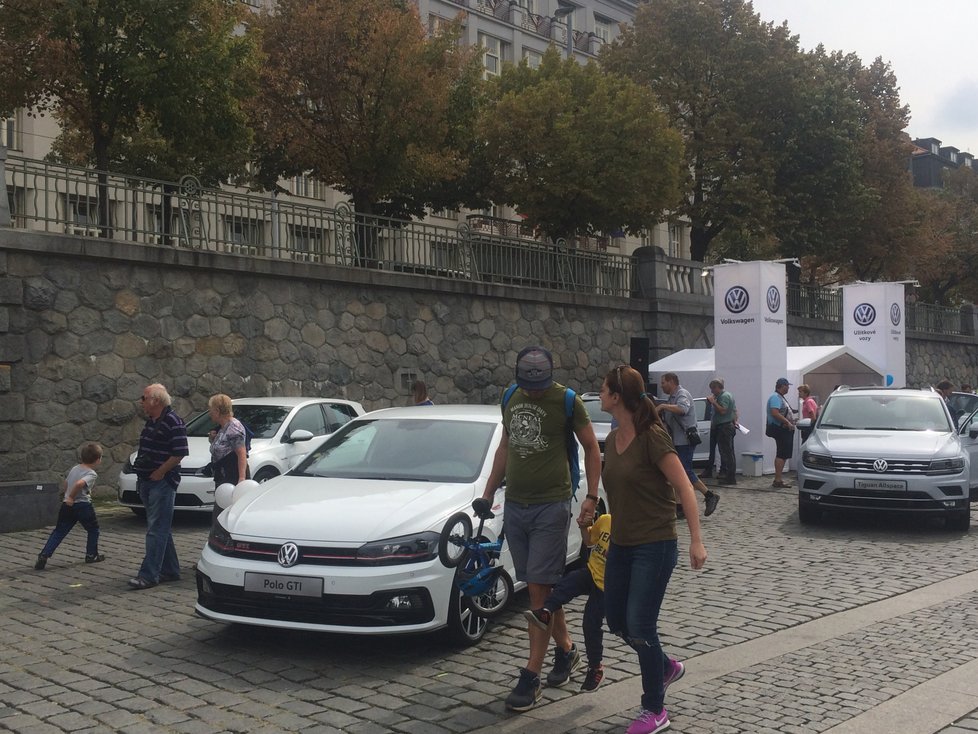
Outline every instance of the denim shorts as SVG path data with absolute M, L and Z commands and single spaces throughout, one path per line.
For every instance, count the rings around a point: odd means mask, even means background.
M 571 499 L 564 501 L 534 505 L 506 502 L 504 513 L 504 531 L 518 581 L 547 585 L 553 585 L 562 577 L 566 563 L 567 541 L 571 518 Z

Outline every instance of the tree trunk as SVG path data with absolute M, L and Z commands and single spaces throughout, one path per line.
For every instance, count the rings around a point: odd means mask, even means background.
M 96 140 L 94 148 L 97 172 L 97 205 L 99 236 L 108 239 L 112 237 L 112 224 L 110 220 L 110 202 L 107 170 L 109 166 L 108 145 L 108 140 Z

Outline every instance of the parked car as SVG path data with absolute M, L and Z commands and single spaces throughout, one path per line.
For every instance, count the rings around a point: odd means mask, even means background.
M 832 393 L 821 410 L 803 450 L 798 474 L 799 492 L 799 517 L 802 523 L 818 522 L 823 510 L 848 511 L 883 510 L 944 515 L 948 529 L 963 531 L 970 527 L 970 502 L 978 489 L 976 476 L 978 424 L 973 424 L 974 416 L 959 433 L 953 424 L 949 410 L 940 395 L 933 390 L 874 388 L 841 388 Z M 798 424 L 809 425 L 808 418 Z
M 361 404 L 348 400 L 325 398 L 280 397 L 276 398 L 241 398 L 232 401 L 234 415 L 252 431 L 252 436 L 248 464 L 251 475 L 257 482 L 264 482 L 285 472 L 302 460 L 319 439 L 332 433 L 346 423 L 365 412 Z M 175 500 L 175 510 L 212 512 L 214 500 L 214 481 L 207 469 L 210 459 L 209 433 L 217 427 L 206 411 L 191 419 L 187 424 L 189 454 L 180 464 L 181 479 Z M 136 487 L 137 478 L 132 466 L 137 452 L 133 452 L 120 473 L 118 495 L 120 504 L 130 508 L 137 514 L 144 514 L 144 509 Z
M 605 447 L 605 442 L 610 431 L 612 418 L 611 414 L 601 409 L 600 396 L 597 392 L 582 393 L 581 398 L 583 403 L 588 412 L 596 438 L 598 440 L 603 463 Z
M 218 516 L 197 566 L 197 613 L 206 618 L 229 623 L 360 634 L 398 634 L 444 629 L 454 644 L 470 645 L 482 638 L 488 621 L 472 613 L 470 602 L 458 592 L 456 570 L 444 566 L 438 558 L 439 536 L 451 515 L 465 511 L 475 521 L 470 502 L 483 492 L 502 433 L 499 406 L 443 406 L 382 409 L 352 421 L 320 445 L 288 474 L 249 489 L 239 483 L 232 503 Z M 485 524 L 484 536 L 492 542 L 501 533 L 505 490 L 498 490 L 492 507 L 496 517 Z M 572 521 L 566 541 L 566 562 L 577 560 L 581 544 L 580 531 Z M 514 577 L 508 544 L 504 544 L 499 563 Z M 571 510 L 576 518 L 585 490 L 579 488 Z
M 948 402 L 953 414 L 958 416 L 958 427 L 962 425 L 964 419 L 974 413 L 978 408 L 978 394 L 962 392 L 952 392 Z

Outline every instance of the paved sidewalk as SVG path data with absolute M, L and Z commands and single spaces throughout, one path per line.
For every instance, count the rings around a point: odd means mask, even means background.
M 0 730 L 19 732 L 382 732 L 439 734 L 453 732 L 622 732 L 636 712 L 640 689 L 634 652 L 606 635 L 607 680 L 594 694 L 578 694 L 579 676 L 562 689 L 546 689 L 540 707 L 520 716 L 505 712 L 502 702 L 525 655 L 524 594 L 518 594 L 512 607 L 476 647 L 458 651 L 436 635 L 390 638 L 313 634 L 212 623 L 194 616 L 195 585 L 189 568 L 206 539 L 208 519 L 179 520 L 175 534 L 185 579 L 140 592 L 125 589 L 141 558 L 144 526 L 125 509 L 102 510 L 104 564 L 83 564 L 84 532 L 74 531 L 41 573 L 31 565 L 49 530 L 0 534 Z M 812 528 L 798 525 L 795 489 L 774 490 L 769 477 L 743 478 L 736 488 L 719 487 L 720 506 L 703 524 L 710 559 L 704 572 L 690 572 L 685 555 L 671 582 L 662 614 L 661 633 L 666 651 L 687 661 L 687 675 L 668 690 L 673 731 L 689 734 L 767 734 L 785 732 L 957 734 L 978 732 L 978 533 L 948 533 L 940 523 L 888 518 L 874 521 L 839 519 Z M 570 624 L 579 629 L 582 604 L 569 608 Z

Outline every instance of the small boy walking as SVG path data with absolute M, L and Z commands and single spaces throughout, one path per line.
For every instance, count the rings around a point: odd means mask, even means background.
M 602 514 L 589 527 L 580 527 L 585 544 L 591 549 L 587 565 L 563 576 L 553 588 L 542 608 L 524 611 L 524 615 L 531 624 L 549 631 L 553 613 L 578 596 L 588 595 L 583 616 L 583 629 L 588 668 L 580 692 L 592 692 L 599 686 L 603 678 L 603 626 L 605 610 L 604 597 L 604 577 L 608 545 L 610 540 L 611 514 Z
M 98 552 L 98 542 L 100 533 L 98 521 L 91 500 L 91 492 L 97 479 L 96 467 L 101 463 L 103 449 L 98 443 L 90 442 L 82 445 L 80 452 L 81 463 L 74 466 L 68 473 L 66 481 L 65 495 L 59 511 L 56 525 L 43 549 L 38 556 L 34 568 L 43 571 L 48 560 L 76 523 L 80 522 L 87 532 L 86 563 L 94 563 L 103 561 L 105 557 Z

